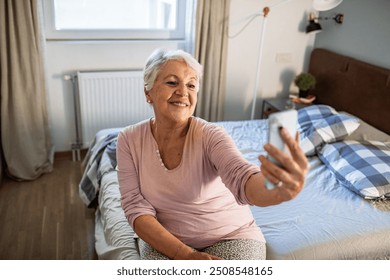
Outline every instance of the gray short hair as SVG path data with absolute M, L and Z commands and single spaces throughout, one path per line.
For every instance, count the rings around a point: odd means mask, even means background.
M 157 49 L 150 55 L 146 62 L 144 69 L 144 85 L 146 90 L 148 91 L 152 89 L 156 78 L 160 70 L 164 63 L 168 61 L 174 60 L 183 61 L 197 73 L 198 79 L 199 84 L 203 73 L 203 68 L 195 58 L 190 54 L 182 50 L 173 50 Z

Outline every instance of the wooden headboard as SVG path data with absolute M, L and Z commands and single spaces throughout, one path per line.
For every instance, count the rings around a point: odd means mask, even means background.
M 316 88 L 309 93 L 316 96 L 316 104 L 327 104 L 339 111 L 344 111 L 352 114 L 360 118 L 364 121 L 385 132 L 390 135 L 390 70 L 361 61 L 323 49 L 318 48 L 313 50 L 310 61 L 309 72 L 315 76 L 317 81 Z

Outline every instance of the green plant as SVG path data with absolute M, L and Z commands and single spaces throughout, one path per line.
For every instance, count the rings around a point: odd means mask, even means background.
M 315 77 L 312 74 L 308 73 L 302 73 L 298 75 L 297 75 L 294 81 L 295 84 L 300 90 L 305 91 L 312 89 L 315 87 L 316 81 Z

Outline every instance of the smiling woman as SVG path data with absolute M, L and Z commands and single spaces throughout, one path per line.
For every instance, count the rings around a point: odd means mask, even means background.
M 287 155 L 276 149 L 266 149 L 269 153 L 282 162 L 292 164 L 283 170 L 262 158 L 264 169 L 271 173 L 280 173 L 278 180 L 283 180 L 283 187 L 268 191 L 264 186 L 264 178 L 258 167 L 246 161 L 224 129 L 214 124 L 193 116 L 197 101 L 197 95 L 202 75 L 202 66 L 189 54 L 180 50 L 169 51 L 157 50 L 148 58 L 144 71 L 144 91 L 147 102 L 153 106 L 154 118 L 124 128 L 118 136 L 116 153 L 118 178 L 122 200 L 122 206 L 128 221 L 142 241 L 140 245 L 141 259 L 265 259 L 265 240 L 259 227 L 257 227 L 248 205 L 253 204 L 261 206 L 275 204 L 291 199 L 301 190 L 307 169 L 307 160 L 294 139 L 282 131 L 281 135 L 289 147 L 292 155 Z

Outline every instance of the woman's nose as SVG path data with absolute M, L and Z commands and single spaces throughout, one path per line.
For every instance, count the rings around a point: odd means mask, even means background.
M 175 91 L 175 94 L 186 97 L 188 96 L 188 94 L 187 90 L 188 90 L 185 85 L 179 85 Z

